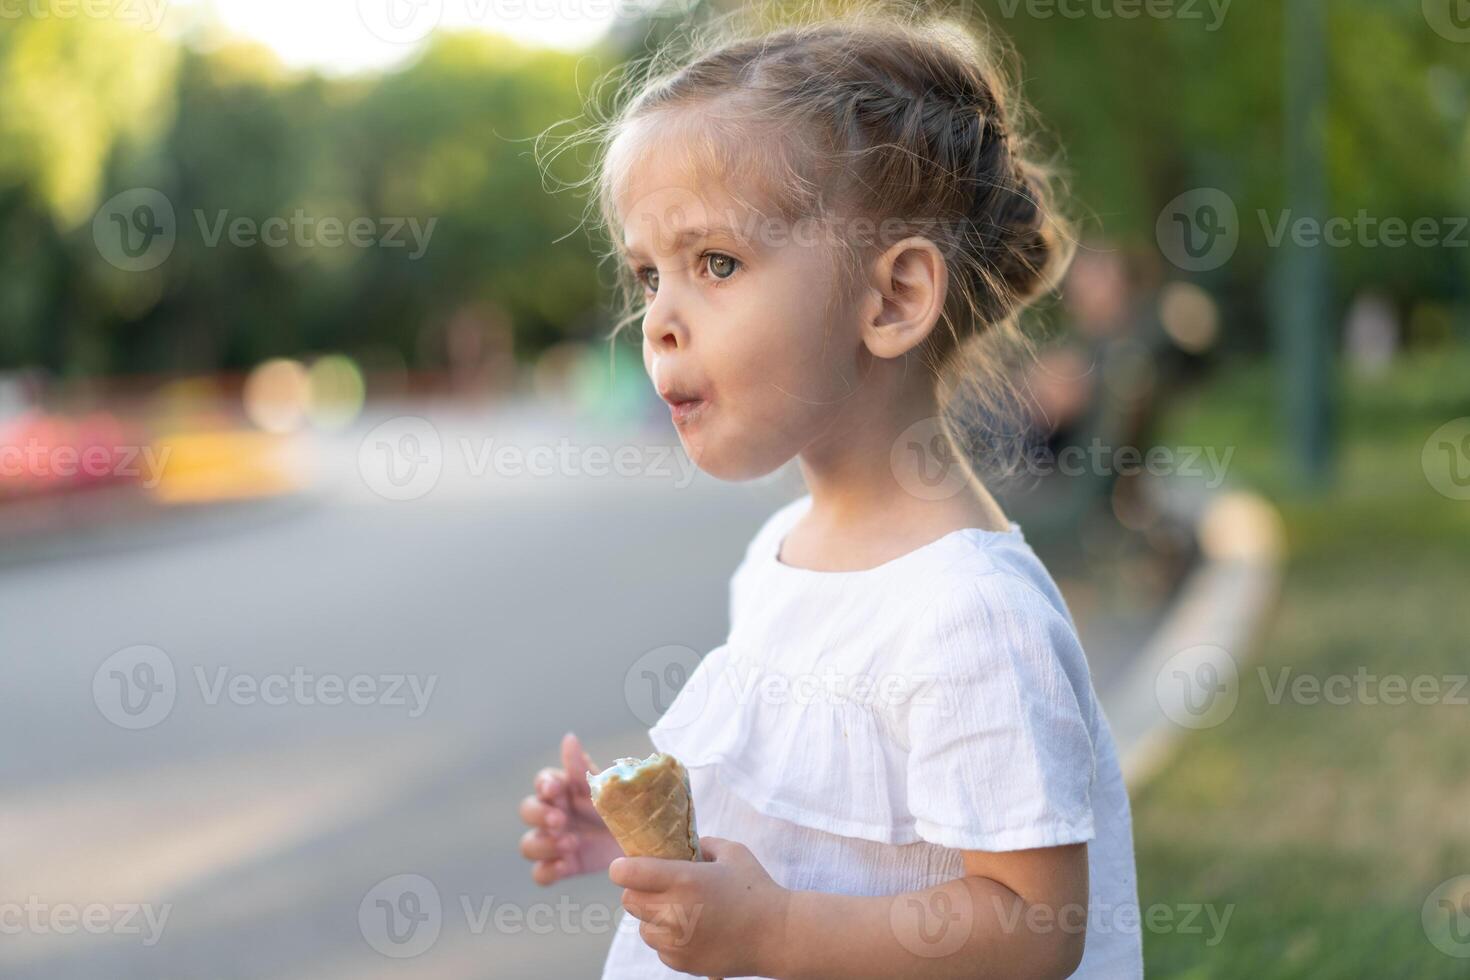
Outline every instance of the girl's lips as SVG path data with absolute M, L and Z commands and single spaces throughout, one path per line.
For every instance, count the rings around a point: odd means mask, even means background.
M 708 404 L 707 400 L 701 398 L 671 403 L 670 408 L 672 420 L 677 425 L 687 425 L 700 418 Z

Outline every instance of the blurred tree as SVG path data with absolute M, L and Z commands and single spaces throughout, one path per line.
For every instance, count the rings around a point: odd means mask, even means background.
M 147 155 L 171 117 L 176 49 L 155 35 L 102 19 L 6 17 L 0 24 L 0 246 L 0 364 L 40 363 L 52 368 L 96 366 L 105 359 L 108 340 L 102 333 L 114 310 L 136 308 L 138 290 L 111 290 L 87 277 L 96 253 L 91 244 L 90 220 L 101 199 L 111 161 Z
M 530 139 L 558 121 L 579 119 L 595 76 L 730 7 L 733 0 L 678 1 L 621 23 L 584 55 L 530 49 L 482 32 L 437 34 L 416 61 L 390 74 L 335 78 L 285 70 L 266 49 L 240 42 L 193 47 L 127 25 L 94 18 L 7 18 L 0 22 L 0 366 L 29 363 L 77 373 L 247 366 L 267 356 L 325 349 L 395 351 L 413 364 L 433 363 L 455 311 L 474 306 L 503 313 L 520 359 L 571 335 L 596 335 L 602 294 L 594 241 L 578 231 L 586 199 L 554 185 L 579 181 L 589 161 L 574 152 L 551 159 L 552 178 L 538 170 Z M 1153 227 L 1163 204 L 1193 187 L 1220 187 L 1236 202 L 1242 227 L 1239 251 L 1226 266 L 1200 276 L 1226 306 L 1228 344 L 1264 349 L 1263 283 L 1280 258 L 1265 230 L 1285 211 L 1281 5 L 1262 3 L 1165 3 L 1166 16 L 1120 16 L 1129 5 L 1031 0 L 976 0 L 971 10 L 1012 41 L 1020 56 L 1022 90 L 1069 173 L 1083 230 L 1137 254 L 1158 256 Z M 1330 8 L 1327 208 L 1331 215 L 1442 219 L 1465 214 L 1470 157 L 1470 46 L 1437 34 L 1416 3 L 1339 0 Z M 1385 247 L 1358 238 L 1331 253 L 1336 282 L 1346 291 L 1372 286 L 1397 299 L 1466 303 L 1468 248 Z M 143 186 L 160 190 L 174 207 L 179 238 L 169 259 L 150 271 L 128 273 L 104 261 L 89 226 L 100 205 L 118 193 Z M 375 240 L 401 218 L 400 247 L 324 247 L 310 236 L 275 247 L 232 245 L 219 221 L 290 219 L 369 219 Z M 1157 276 L 1185 277 L 1159 257 Z
M 585 236 L 571 234 L 580 224 L 583 204 L 572 195 L 548 193 L 529 141 L 548 126 L 581 113 L 576 57 L 550 51 L 532 51 L 493 35 L 468 33 L 439 36 L 415 65 L 383 80 L 356 106 L 353 140 L 343 147 L 343 165 L 355 166 L 371 213 L 436 220 L 431 242 L 420 261 L 409 261 L 387 249 L 372 256 L 363 283 L 365 312 L 382 311 L 370 333 L 407 340 L 407 333 L 440 323 L 463 301 L 491 301 L 511 313 L 518 354 L 532 353 L 561 336 L 574 319 L 597 302 L 594 261 Z M 582 178 L 576 158 L 563 157 L 554 162 L 556 180 L 571 181 Z
M 57 371 L 190 370 L 248 366 L 268 356 L 320 349 L 395 348 L 408 360 L 443 348 L 420 337 L 439 331 L 464 304 L 484 301 L 509 315 L 517 353 L 524 357 L 564 336 L 598 302 L 594 260 L 585 238 L 573 234 L 581 219 L 581 201 L 546 193 L 528 142 L 538 131 L 580 112 L 575 55 L 529 49 L 482 33 L 438 35 L 416 62 L 394 74 L 337 80 L 288 71 L 261 45 L 233 42 L 195 52 L 101 20 L 22 20 L 0 35 L 0 238 L 10 246 L 0 256 L 0 364 L 38 363 Z M 167 260 L 150 271 L 124 271 L 105 261 L 92 237 L 91 220 L 102 200 L 135 187 L 157 188 L 174 209 L 178 238 Z M 327 244 L 321 219 L 370 223 L 373 245 Z M 231 222 L 248 221 L 246 245 L 232 240 Z M 562 180 L 577 180 L 575 158 L 559 162 Z M 263 244 L 267 221 L 277 221 L 278 245 Z

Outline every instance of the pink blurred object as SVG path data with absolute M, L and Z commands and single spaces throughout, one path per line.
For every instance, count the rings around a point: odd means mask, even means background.
M 30 409 L 0 423 L 0 501 L 70 492 L 88 488 L 138 482 L 142 474 L 140 456 L 144 444 L 141 432 L 109 412 L 97 411 L 76 419 Z
M 1040 352 L 1029 372 L 1029 384 L 1035 409 L 1039 414 L 1032 422 L 1037 431 L 1048 435 L 1079 418 L 1091 403 L 1096 389 L 1096 374 L 1081 350 L 1071 346 L 1060 346 Z
M 1110 248 L 1098 247 L 1079 250 L 1068 273 L 1064 286 L 1064 303 L 1074 319 L 1076 329 L 1084 336 L 1098 338 L 1120 334 L 1129 324 L 1130 291 L 1127 265 L 1121 253 Z

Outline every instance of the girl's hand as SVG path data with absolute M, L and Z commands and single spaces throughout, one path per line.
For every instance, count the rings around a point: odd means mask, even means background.
M 609 878 L 625 889 L 621 902 L 630 914 L 641 920 L 640 934 L 668 968 L 704 977 L 772 976 L 782 944 L 785 919 L 791 892 L 774 881 L 747 847 L 737 842 L 713 837 L 699 838 L 706 861 L 696 862 L 650 857 L 621 857 L 610 863 Z
M 533 862 L 532 879 L 545 887 L 569 876 L 605 870 L 623 852 L 592 804 L 586 773 L 601 771 L 587 755 L 576 735 L 568 732 L 561 744 L 562 768 L 543 768 L 533 779 L 535 793 L 522 799 L 519 809 L 521 817 L 531 828 L 521 837 L 521 853 Z

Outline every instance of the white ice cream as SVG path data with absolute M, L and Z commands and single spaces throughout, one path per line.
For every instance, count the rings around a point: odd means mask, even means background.
M 613 764 L 596 774 L 587 773 L 592 796 L 596 798 L 607 781 L 613 778 L 624 780 L 631 780 L 642 770 L 659 762 L 663 758 L 663 753 L 655 752 L 643 760 L 633 757 L 624 757 L 615 760 Z

